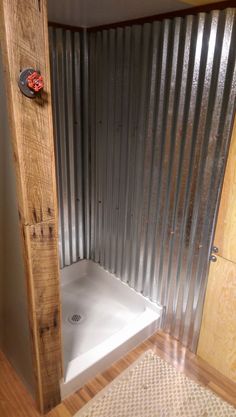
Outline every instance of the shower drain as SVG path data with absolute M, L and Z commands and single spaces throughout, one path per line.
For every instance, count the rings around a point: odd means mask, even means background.
M 80 324 L 83 319 L 83 316 L 77 313 L 73 313 L 75 314 L 70 315 L 68 318 L 69 323 L 75 325 L 76 325 Z

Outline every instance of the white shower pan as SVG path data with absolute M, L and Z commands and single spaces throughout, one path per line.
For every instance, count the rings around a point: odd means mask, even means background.
M 91 378 L 108 367 L 119 358 L 155 332 L 159 328 L 162 308 L 158 305 L 153 303 L 132 289 L 112 274 L 106 271 L 97 264 L 91 261 L 84 260 L 65 268 L 61 271 L 62 283 L 62 329 L 64 356 L 64 380 L 61 384 L 61 393 L 63 398 L 77 390 Z

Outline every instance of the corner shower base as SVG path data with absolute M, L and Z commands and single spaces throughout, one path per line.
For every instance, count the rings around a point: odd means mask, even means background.
M 106 271 L 97 264 L 91 261 L 81 261 L 62 270 L 62 327 L 64 358 L 64 380 L 61 385 L 61 393 L 63 398 L 77 390 L 91 378 L 108 367 L 119 358 L 155 332 L 159 326 L 161 314 L 161 307 L 151 302 L 110 273 Z

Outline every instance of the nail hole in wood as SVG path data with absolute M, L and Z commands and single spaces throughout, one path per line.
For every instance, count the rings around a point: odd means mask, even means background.
M 34 221 L 37 222 L 37 217 L 36 210 L 34 207 L 33 212 Z
M 49 235 L 51 239 L 53 236 L 53 227 L 51 226 L 49 226 Z
M 53 322 L 54 328 L 56 328 L 58 324 L 58 309 L 56 308 L 54 312 L 54 318 Z

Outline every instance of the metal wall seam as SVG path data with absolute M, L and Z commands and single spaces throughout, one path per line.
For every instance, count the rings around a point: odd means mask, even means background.
M 82 102 L 83 87 L 82 82 L 82 71 L 85 78 L 86 64 L 81 52 L 82 37 L 81 33 L 63 29 L 50 27 L 49 31 L 52 85 L 53 109 L 55 140 L 59 208 L 59 232 L 61 263 L 62 268 L 69 265 L 85 257 L 89 257 L 89 250 L 87 244 L 89 241 L 89 231 L 86 219 L 90 215 L 88 207 L 89 184 L 88 177 L 88 142 L 85 147 L 83 138 L 88 139 L 83 130 L 87 130 L 85 110 L 86 106 L 85 101 Z M 88 237 L 84 236 L 86 231 Z

